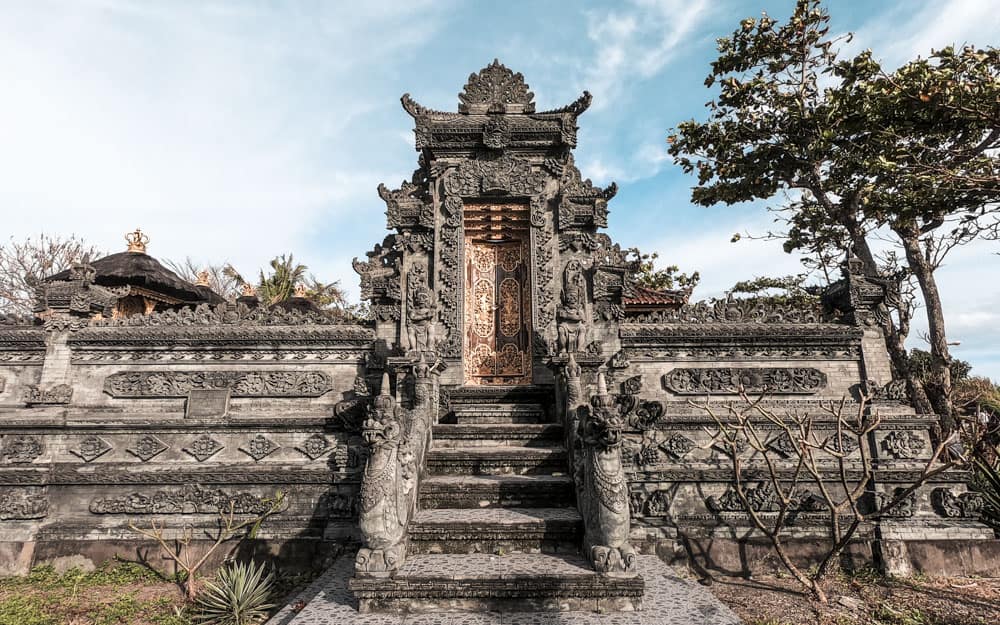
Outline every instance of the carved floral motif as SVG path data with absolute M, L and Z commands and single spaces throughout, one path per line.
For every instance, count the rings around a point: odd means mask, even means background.
M 43 450 L 43 446 L 40 440 L 36 436 L 20 435 L 4 437 L 2 449 L 0 456 L 4 462 L 12 464 L 29 464 L 42 455 Z
M 827 383 L 826 375 L 817 369 L 798 367 L 796 368 L 677 368 L 663 376 L 664 387 L 675 394 L 684 395 L 717 394 L 737 394 L 742 390 L 750 394 L 765 393 L 788 394 L 813 394 L 824 388 Z
M 939 487 L 932 490 L 931 495 L 931 500 L 934 510 L 941 516 L 948 518 L 970 519 L 977 520 L 981 518 L 985 504 L 982 493 L 972 491 L 956 494 L 951 489 L 944 487 Z
M 205 461 L 223 449 L 224 447 L 220 442 L 206 435 L 196 438 L 188 447 L 183 448 L 183 451 L 195 458 L 200 462 Z
M 6 488 L 0 488 L 0 520 L 27 520 L 44 518 L 48 512 L 48 500 L 43 488 L 34 487 L 22 488 Z
M 159 454 L 168 449 L 168 445 L 156 437 L 151 435 L 144 435 L 137 440 L 133 447 L 126 448 L 127 452 L 137 457 L 144 462 L 148 461 Z
M 319 397 L 332 389 L 332 378 L 323 371 L 199 371 L 195 372 L 181 371 L 156 371 L 152 372 L 125 372 L 113 374 L 105 379 L 104 391 L 115 398 L 136 398 L 157 397 L 161 398 L 186 397 L 189 391 L 197 389 L 230 389 L 232 397 Z
M 911 459 L 919 457 L 926 445 L 925 441 L 919 436 L 912 432 L 904 430 L 895 430 L 888 433 L 882 441 L 881 445 L 884 450 L 896 458 L 903 459 Z
M 319 434 L 314 434 L 294 448 L 313 460 L 316 459 L 328 452 L 332 447 L 329 441 L 326 437 Z
M 86 436 L 80 443 L 77 449 L 70 449 L 70 453 L 74 454 L 82 459 L 86 462 L 90 462 L 112 450 L 112 446 L 105 440 L 97 436 Z
M 493 63 L 476 73 L 470 74 L 468 81 L 459 97 L 460 102 L 459 109 L 461 113 L 496 113 L 515 112 L 532 113 L 536 110 L 533 100 L 534 94 L 530 92 L 522 74 L 514 72 L 495 59 Z
M 198 485 L 189 485 L 178 489 L 169 489 L 157 490 L 150 493 L 134 492 L 125 496 L 94 499 L 89 505 L 90 512 L 97 514 L 211 514 L 232 509 L 235 514 L 261 514 L 270 510 L 274 500 L 248 492 L 229 493 L 221 489 L 205 489 Z
M 24 390 L 23 401 L 29 405 L 68 404 L 72 398 L 73 388 L 67 384 L 59 384 L 48 388 L 44 388 L 38 385 L 30 385 Z
M 242 446 L 237 449 L 245 453 L 258 462 L 281 447 L 260 433 L 249 440 Z

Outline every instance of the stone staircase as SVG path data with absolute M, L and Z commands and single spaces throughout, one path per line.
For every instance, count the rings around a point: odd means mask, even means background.
M 541 611 L 591 610 L 597 612 L 638 609 L 644 589 L 642 577 L 598 576 L 580 553 L 584 525 L 575 505 L 574 484 L 569 475 L 562 424 L 551 423 L 552 389 L 528 387 L 524 388 L 456 389 L 450 393 L 451 411 L 435 428 L 419 495 L 419 509 L 410 524 L 408 558 L 393 578 L 355 577 L 350 583 L 362 612 Z

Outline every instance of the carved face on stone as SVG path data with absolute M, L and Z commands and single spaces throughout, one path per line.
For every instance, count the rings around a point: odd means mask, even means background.
M 585 443 L 605 451 L 619 447 L 623 440 L 622 432 L 624 424 L 614 407 L 605 405 L 600 396 L 592 397 L 591 407 L 582 407 L 581 435 Z

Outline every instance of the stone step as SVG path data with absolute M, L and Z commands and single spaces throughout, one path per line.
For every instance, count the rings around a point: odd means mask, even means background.
M 563 442 L 563 426 L 558 424 L 437 424 L 433 430 L 433 448 L 496 446 L 520 446 L 524 447 L 557 446 Z
M 629 611 L 641 609 L 645 581 L 639 576 L 625 578 L 597 575 L 581 556 L 568 554 L 512 554 L 501 556 L 485 554 L 428 554 L 410 556 L 393 578 L 356 577 L 350 580 L 349 587 L 359 599 L 359 611 L 397 613 L 517 611 Z
M 480 476 L 432 476 L 424 478 L 420 484 L 419 505 L 421 509 L 460 508 L 518 508 L 575 506 L 575 494 L 572 479 L 568 476 L 534 475 L 484 475 Z
M 445 389 L 449 403 L 452 407 L 482 404 L 534 404 L 542 406 L 550 405 L 554 402 L 555 396 L 553 386 L 464 386 Z
M 583 531 L 582 519 L 575 507 L 558 508 L 467 508 L 457 509 L 447 508 L 418 511 L 409 528 L 409 553 L 500 553 L 504 554 L 517 552 L 578 553 Z
M 457 447 L 433 448 L 427 453 L 426 466 L 429 475 L 462 475 L 541 474 L 566 473 L 568 469 L 568 461 L 566 451 L 560 447 L 485 446 Z
M 545 423 L 549 420 L 543 407 L 536 404 L 485 404 L 477 405 L 454 406 L 444 421 L 467 425 L 482 424 L 532 424 Z

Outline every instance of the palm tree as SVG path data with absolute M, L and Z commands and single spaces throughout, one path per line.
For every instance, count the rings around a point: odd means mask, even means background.
M 304 283 L 307 270 L 305 265 L 295 263 L 292 253 L 287 255 L 283 254 L 270 260 L 271 274 L 266 276 L 262 269 L 259 274 L 258 294 L 263 302 L 268 305 L 289 299 L 294 296 L 297 285 Z

